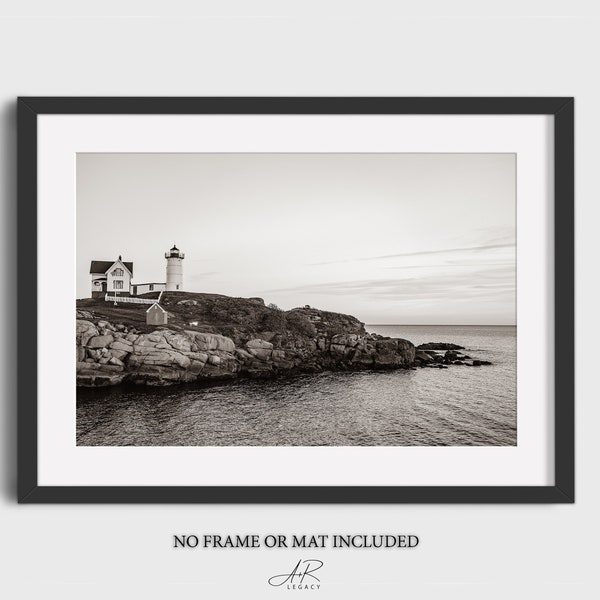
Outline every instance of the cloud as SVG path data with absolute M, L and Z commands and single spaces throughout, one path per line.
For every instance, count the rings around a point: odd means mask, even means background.
M 399 265 L 386 267 L 384 268 L 392 270 L 401 269 L 412 269 L 435 268 L 440 269 L 460 267 L 461 268 L 484 267 L 507 266 L 514 266 L 514 262 L 498 261 L 500 262 L 482 262 L 474 261 L 466 262 L 450 261 L 447 263 L 439 263 L 420 265 Z
M 421 277 L 359 280 L 351 281 L 329 282 L 321 284 L 312 284 L 280 289 L 265 290 L 264 293 L 289 293 L 304 296 L 308 301 L 311 296 L 333 296 L 360 295 L 367 298 L 393 300 L 401 302 L 407 301 L 414 302 L 436 301 L 443 303 L 451 303 L 457 301 L 473 301 L 506 300 L 515 296 L 515 271 L 513 264 L 462 274 L 455 273 Z
M 310 266 L 326 265 L 353 262 L 359 262 L 381 260 L 403 257 L 411 257 L 433 255 L 461 253 L 478 252 L 488 250 L 508 248 L 513 248 L 516 246 L 512 243 L 505 243 L 501 244 L 494 244 L 436 250 L 431 250 L 400 253 L 368 257 L 363 257 L 314 263 L 310 263 Z

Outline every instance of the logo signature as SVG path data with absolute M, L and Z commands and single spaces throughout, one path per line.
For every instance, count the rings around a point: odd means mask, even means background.
M 320 579 L 314 573 L 323 567 L 323 562 L 316 559 L 310 559 L 308 560 L 299 560 L 293 569 L 288 573 L 273 576 L 268 579 L 269 585 L 276 587 L 286 586 L 286 589 L 315 590 L 320 589 Z

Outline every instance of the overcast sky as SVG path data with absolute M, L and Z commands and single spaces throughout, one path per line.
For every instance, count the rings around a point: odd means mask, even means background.
M 351 314 L 370 324 L 515 324 L 515 156 L 511 154 L 78 154 L 77 161 L 77 297 L 90 296 L 89 261 L 114 259 L 121 254 L 126 261 L 134 261 L 134 282 L 165 282 L 165 252 L 175 243 L 187 255 L 183 262 L 184 290 L 245 297 L 258 296 L 285 309 L 304 305 Z

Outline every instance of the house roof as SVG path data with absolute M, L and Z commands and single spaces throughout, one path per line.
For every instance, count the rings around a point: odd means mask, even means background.
M 168 312 L 162 308 L 157 302 L 155 302 L 148 308 L 146 312 L 148 312 L 156 307 L 157 307 L 164 313 Z
M 91 274 L 98 274 L 100 273 L 105 274 L 115 263 L 119 261 L 103 261 L 91 260 L 90 271 Z M 133 276 L 133 262 L 126 262 L 120 261 L 127 268 L 130 272 Z

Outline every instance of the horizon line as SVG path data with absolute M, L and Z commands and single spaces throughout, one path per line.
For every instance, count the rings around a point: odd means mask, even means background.
M 488 324 L 490 323 L 482 324 L 437 324 L 411 323 L 410 324 L 404 323 L 364 323 L 365 326 L 413 326 L 452 327 L 516 327 L 516 324 Z

